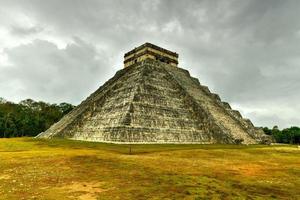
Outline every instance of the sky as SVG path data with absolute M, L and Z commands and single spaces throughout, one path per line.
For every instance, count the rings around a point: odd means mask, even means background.
M 250 118 L 256 126 L 272 126 L 277 125 L 281 128 L 300 125 L 300 1 L 296 0 L 153 0 L 53 0 L 49 1 L 33 0 L 0 0 L 0 97 L 16 102 L 29 98 L 39 101 L 54 103 L 67 102 L 77 105 L 104 83 L 123 67 L 123 54 L 144 43 L 149 42 L 179 53 L 179 66 L 190 71 L 191 75 L 199 79 L 201 84 L 208 86 L 212 92 L 219 94 L 222 100 L 230 103 L 233 108 L 239 110 L 245 118 Z

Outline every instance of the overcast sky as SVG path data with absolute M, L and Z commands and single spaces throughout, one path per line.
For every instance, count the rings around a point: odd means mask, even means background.
M 203 84 L 208 86 L 212 91 L 219 94 L 223 100 L 228 102 L 244 116 L 250 118 L 256 126 L 269 126 L 278 125 L 282 128 L 300 124 L 300 1 L 296 0 L 195 0 L 142 0 L 84 0 L 53 0 L 49 1 L 33 0 L 0 0 L 0 97 L 16 102 L 28 98 L 54 103 L 62 102 L 79 103 L 121 69 L 124 53 L 145 42 L 150 42 L 179 53 L 179 66 L 186 69 Z

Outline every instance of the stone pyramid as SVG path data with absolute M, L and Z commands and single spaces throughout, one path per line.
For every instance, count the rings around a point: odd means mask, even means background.
M 228 103 L 222 101 L 218 95 L 210 92 L 207 86 L 201 85 L 197 78 L 191 77 L 187 70 L 177 67 L 178 54 L 147 43 L 125 54 L 125 68 L 117 72 L 114 77 L 109 80 L 72 111 L 47 130 L 36 137 L 43 138 L 66 138 L 80 140 L 114 143 L 227 143 L 257 144 L 267 141 L 267 137 L 262 130 L 255 127 L 249 119 L 244 119 L 238 111 L 232 109 Z

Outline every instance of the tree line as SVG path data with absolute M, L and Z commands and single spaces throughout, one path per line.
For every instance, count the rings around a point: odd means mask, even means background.
M 264 127 L 263 129 L 265 133 L 266 134 L 272 136 L 277 143 L 297 144 L 300 144 L 300 128 L 295 126 L 288 128 L 282 129 L 284 130 L 279 130 L 278 126 L 275 126 L 271 129 L 267 128 L 269 127 Z
M 58 121 L 66 114 L 72 110 L 74 106 L 68 103 L 52 104 L 40 101 L 35 101 L 31 99 L 27 99 L 22 101 L 17 104 L 12 102 L 7 101 L 0 97 L 0 138 L 18 137 L 27 136 L 35 136 L 41 132 L 47 130 L 50 126 Z

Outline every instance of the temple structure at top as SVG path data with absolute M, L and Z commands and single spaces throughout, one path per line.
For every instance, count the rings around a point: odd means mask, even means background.
M 178 64 L 178 54 L 175 52 L 170 51 L 166 49 L 159 47 L 150 43 L 146 43 L 136 48 L 124 54 L 124 68 L 128 67 L 134 64 L 142 61 L 148 58 L 161 61 L 162 62 L 169 64 L 173 66 L 177 66 Z

